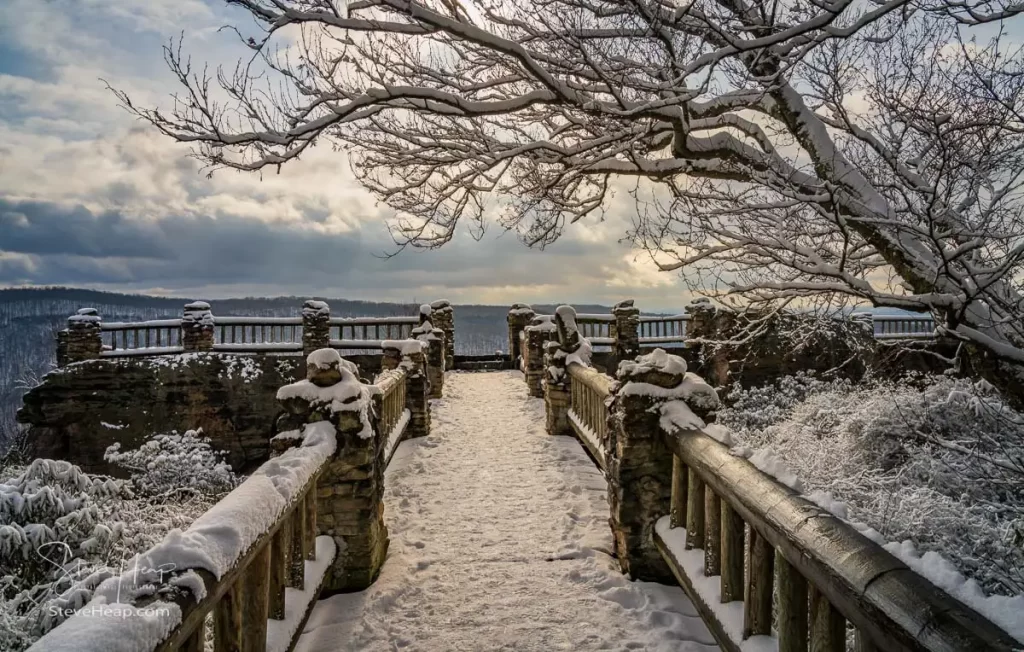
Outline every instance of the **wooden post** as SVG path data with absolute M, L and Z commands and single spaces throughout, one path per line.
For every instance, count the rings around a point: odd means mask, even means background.
M 193 631 L 187 638 L 184 644 L 179 648 L 181 652 L 205 652 L 205 619 L 198 623 Z
M 706 521 L 705 532 L 705 540 L 704 571 L 706 576 L 713 577 L 720 574 L 721 547 L 721 500 L 709 486 L 704 487 L 704 509 Z
M 775 562 L 778 574 L 778 626 L 779 652 L 807 652 L 808 634 L 808 591 L 806 579 L 777 551 Z
M 671 493 L 671 526 L 674 528 L 681 527 L 685 527 L 686 523 L 688 480 L 688 474 L 686 465 L 677 455 L 673 455 L 673 471 Z
M 726 501 L 721 501 L 721 601 L 724 603 L 743 599 L 744 565 L 744 546 L 745 528 L 742 518 Z
M 290 518 L 291 524 L 291 550 L 290 581 L 289 585 L 300 590 L 304 589 L 304 573 L 306 554 L 304 540 L 306 536 L 306 510 L 297 507 L 293 512 Z
M 307 493 L 302 506 L 306 513 L 306 527 L 310 538 L 310 542 L 307 554 L 307 560 L 312 561 L 316 561 L 316 542 L 315 542 L 317 531 L 317 502 L 316 489 L 314 485 Z
M 242 612 L 243 634 L 243 649 L 247 652 L 265 652 L 266 646 L 269 598 L 271 554 L 271 545 L 268 544 L 259 552 L 245 571 L 241 580 L 244 584 Z
M 878 648 L 859 630 L 855 630 L 854 639 L 854 652 L 878 652 Z
M 809 588 L 810 598 L 810 652 L 845 652 L 846 646 L 846 623 L 844 618 L 833 606 L 812 584 Z
M 774 552 L 770 544 L 752 527 L 750 531 L 750 547 L 748 583 L 748 589 L 745 604 L 743 635 L 744 640 L 753 635 L 771 635 L 772 604 L 774 572 Z
M 274 535 L 271 545 L 272 550 L 271 557 L 269 594 L 270 598 L 269 617 L 278 620 L 283 619 L 285 614 L 285 592 L 290 567 L 288 557 L 290 542 L 287 531 L 284 527 L 280 527 Z
M 214 652 L 243 652 L 242 641 L 242 634 L 243 624 L 242 619 L 243 583 L 240 577 L 232 587 L 228 589 L 217 604 L 214 611 Z
M 688 468 L 687 513 L 687 535 L 685 548 L 690 549 L 694 548 L 703 549 L 705 540 L 704 483 L 693 468 Z

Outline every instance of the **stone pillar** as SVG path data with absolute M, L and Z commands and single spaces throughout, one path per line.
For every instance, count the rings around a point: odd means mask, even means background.
M 326 302 L 314 300 L 306 300 L 303 306 L 302 313 L 302 335 L 303 355 L 307 356 L 314 351 L 324 348 L 330 348 L 330 308 Z
M 634 305 L 634 300 L 630 299 L 620 302 L 613 307 L 612 312 L 616 320 L 612 325 L 612 336 L 615 340 L 614 349 L 616 362 L 623 360 L 631 360 L 640 354 L 639 334 L 640 312 Z
M 528 326 L 522 332 L 526 335 L 523 341 L 524 347 L 521 351 L 525 376 L 530 396 L 544 398 L 544 390 L 543 385 L 545 369 L 544 350 L 545 342 L 555 339 L 555 327 L 551 317 L 547 315 L 540 315 L 533 318 Z
M 543 358 L 545 363 L 544 381 L 543 386 L 546 417 L 546 430 L 549 435 L 573 435 L 568 416 L 571 396 L 570 391 L 570 379 L 566 372 L 564 352 L 559 348 L 559 342 L 550 341 L 545 344 L 545 354 Z
M 181 322 L 181 335 L 180 339 L 183 349 L 188 352 L 201 351 L 212 351 L 214 343 L 214 318 L 208 303 L 201 301 L 195 301 L 185 306 Z
M 406 392 L 406 406 L 410 411 L 410 421 L 408 425 L 406 438 L 424 437 L 430 434 L 431 418 L 429 406 L 430 390 L 430 384 L 427 369 L 426 352 L 413 352 L 404 356 L 403 361 L 407 369 Z
M 425 304 L 421 306 L 420 317 L 420 324 L 412 330 L 411 334 L 413 338 L 422 342 L 426 345 L 426 356 L 427 372 L 430 388 L 430 398 L 442 398 L 443 392 L 444 373 L 446 368 L 446 351 L 444 331 L 434 326 L 430 319 L 434 311 L 430 305 Z
M 364 590 L 375 580 L 385 560 L 388 546 L 388 534 L 383 519 L 384 466 L 383 461 L 384 438 L 379 431 L 377 413 L 364 404 L 372 398 L 365 394 L 356 396 L 339 408 L 333 403 L 311 400 L 306 396 L 281 400 L 286 410 L 304 423 L 328 420 L 335 427 L 337 442 L 336 454 L 327 462 L 317 484 L 317 523 L 319 534 L 331 536 L 337 545 L 338 552 L 324 585 L 325 594 Z M 332 349 L 322 349 L 307 358 L 307 381 L 318 387 L 330 387 L 341 383 L 358 384 L 359 380 L 352 371 L 354 365 L 345 361 Z M 367 418 L 374 434 L 366 439 L 362 435 L 367 424 L 363 420 Z
M 56 333 L 55 342 L 56 340 L 56 366 L 59 368 L 68 364 L 67 352 L 68 338 L 68 330 L 64 329 Z
M 731 317 L 724 312 L 719 311 L 708 299 L 704 297 L 692 300 L 685 311 L 689 316 L 686 327 L 686 338 L 688 342 L 695 341 L 693 345 L 699 347 L 699 357 L 702 362 L 702 373 L 706 375 L 713 385 L 721 387 L 729 383 L 729 357 L 720 345 L 713 344 L 715 340 L 721 339 L 725 321 L 732 321 Z
M 411 343 L 403 349 L 395 347 L 387 347 L 383 348 L 382 369 L 387 370 L 403 367 L 407 370 L 406 385 L 406 408 L 410 410 L 410 421 L 407 427 L 405 438 L 423 437 L 429 435 L 431 422 L 429 409 L 430 383 L 427 369 L 426 350 L 414 351 Z
M 439 300 L 431 303 L 432 312 L 430 317 L 431 321 L 436 328 L 440 328 L 444 332 L 445 354 L 445 370 L 454 369 L 455 343 L 455 334 L 454 311 L 449 301 L 445 300 Z
M 693 374 L 687 373 L 683 359 L 656 348 L 653 353 L 638 358 L 638 364 L 622 364 L 618 372 L 619 383 L 613 393 L 609 414 L 610 439 L 607 460 L 608 494 L 615 550 L 623 572 L 635 580 L 674 583 L 673 575 L 653 543 L 653 534 L 656 521 L 670 512 L 673 458 L 672 452 L 666 445 L 661 423 L 663 405 L 670 400 L 663 396 L 674 388 L 679 396 L 687 395 L 685 406 L 699 418 L 710 418 L 718 404 L 718 398 L 713 389 Z M 690 386 L 685 392 L 680 385 L 685 382 Z
M 520 334 L 531 321 L 534 317 L 535 313 L 529 305 L 516 303 L 511 308 L 507 316 L 507 321 L 509 329 L 508 356 L 514 366 L 517 360 L 522 354 L 520 343 Z
M 687 307 L 686 312 L 688 316 L 686 327 L 686 339 L 714 339 L 714 322 L 716 309 L 707 298 L 698 298 L 691 301 Z
M 82 308 L 74 315 L 68 318 L 68 326 L 64 339 L 64 360 L 67 364 L 99 358 L 102 351 L 101 325 L 102 319 L 94 308 Z M 60 356 L 60 339 L 58 339 L 58 356 Z

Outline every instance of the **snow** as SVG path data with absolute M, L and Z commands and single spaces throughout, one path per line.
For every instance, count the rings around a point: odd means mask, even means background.
M 523 304 L 514 304 L 507 314 L 511 315 L 515 315 L 515 316 L 531 314 L 535 314 L 533 309 L 529 305 Z
M 656 531 L 679 562 L 697 593 L 716 616 L 728 637 L 739 645 L 739 649 L 744 652 L 777 652 L 778 646 L 777 637 L 758 635 L 743 639 L 743 602 L 739 600 L 726 603 L 721 603 L 721 577 L 709 577 L 704 574 L 704 552 L 700 549 L 686 550 L 686 528 L 671 528 L 671 516 L 662 516 L 655 525 Z
M 311 316 L 316 315 L 330 315 L 330 307 L 325 301 L 309 300 L 304 303 L 302 311 L 303 315 L 307 315 Z
M 607 483 L 574 437 L 551 437 L 544 432 L 544 401 L 529 398 L 520 372 L 511 371 L 480 374 L 452 372 L 445 381 L 445 398 L 433 402 L 432 435 L 405 441 L 399 446 L 385 478 L 385 513 L 391 545 L 378 582 L 363 592 L 333 596 L 318 603 L 297 645 L 296 652 L 423 650 L 557 650 L 638 649 L 654 651 L 717 651 L 712 637 L 680 588 L 627 580 L 611 557 L 612 539 L 608 524 Z
M 672 400 L 665 403 L 661 406 L 661 417 L 659 421 L 660 427 L 666 431 L 671 432 L 677 429 L 682 430 L 699 430 L 705 427 L 706 423 L 692 412 L 685 402 L 678 400 Z
M 364 325 L 387 324 L 418 324 L 420 319 L 416 316 L 394 316 L 390 317 L 351 317 L 347 318 L 337 317 L 332 317 L 329 321 L 329 325 Z
M 405 409 L 390 433 L 386 444 L 384 457 L 385 461 L 390 460 L 395 448 L 405 431 L 411 417 L 411 413 L 409 409 Z
M 575 426 L 582 437 L 586 439 L 602 467 L 606 466 L 606 455 L 604 449 L 596 433 L 570 408 L 568 411 L 568 417 L 571 423 Z
M 103 421 L 99 424 L 106 429 L 119 430 L 126 428 L 128 424 L 114 424 Z
M 618 378 L 626 378 L 651 371 L 660 371 L 664 373 L 683 376 L 688 370 L 684 358 L 667 353 L 664 349 L 658 348 L 648 354 L 639 356 L 635 361 L 624 360 L 619 363 L 618 372 Z
M 141 609 L 124 603 L 102 603 L 94 600 L 65 623 L 74 623 L 73 627 L 63 625 L 52 630 L 29 648 L 29 652 L 79 652 L 83 650 L 102 649 L 108 652 L 135 652 L 155 649 L 181 621 L 181 611 L 177 604 L 158 601 Z
M 589 367 L 591 362 L 592 352 L 592 348 L 589 341 L 581 336 L 579 341 L 580 345 L 575 351 L 567 355 L 565 361 L 565 366 L 567 367 L 573 364 L 578 364 L 585 367 Z
M 421 353 L 426 350 L 427 345 L 426 342 L 414 339 L 407 339 L 403 340 L 386 340 L 381 343 L 381 348 L 388 349 L 397 349 L 403 355 L 410 355 L 416 353 Z
M 525 327 L 523 331 L 536 331 L 553 332 L 557 331 L 557 326 L 554 322 L 552 316 L 548 315 L 538 315 L 533 319 L 531 324 Z
M 288 652 L 293 636 L 298 629 L 301 621 L 305 615 L 309 606 L 316 598 L 314 594 L 335 557 L 337 549 L 333 539 L 328 536 L 318 536 L 315 541 L 315 561 L 304 561 L 304 586 L 302 590 L 289 587 L 285 589 L 285 614 L 282 620 L 268 619 L 266 652 Z

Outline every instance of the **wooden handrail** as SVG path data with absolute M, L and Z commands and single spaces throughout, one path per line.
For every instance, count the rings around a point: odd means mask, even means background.
M 570 377 L 570 396 L 569 419 L 570 424 L 580 440 L 587 448 L 602 470 L 606 470 L 606 453 L 608 446 L 608 409 L 606 402 L 611 395 L 611 389 L 614 379 L 592 368 L 577 364 L 572 364 L 567 367 L 567 372 Z
M 384 454 L 385 468 L 389 465 L 401 439 L 410 418 L 410 411 L 406 408 L 407 394 L 407 372 L 401 368 L 381 372 L 375 380 L 375 384 L 380 391 L 378 408 L 379 412 L 379 427 L 381 435 L 385 442 Z
M 674 532 L 665 526 L 686 527 L 685 548 L 704 550 L 704 577 L 720 577 L 721 602 L 743 601 L 742 638 L 771 633 L 773 607 L 777 610 L 779 652 L 803 652 L 809 649 L 834 652 L 845 651 L 845 620 L 855 626 L 861 650 L 1011 650 L 1020 646 L 1008 634 L 909 569 L 906 565 L 842 520 L 773 479 L 744 459 L 731 455 L 727 447 L 700 431 L 690 430 L 664 434 L 665 445 L 674 455 L 671 510 L 655 530 L 655 544 L 704 617 L 720 645 L 727 650 L 739 650 L 740 642 L 697 590 L 681 559 L 665 539 Z M 748 526 L 746 586 L 744 592 L 744 525 Z
M 316 543 L 317 482 L 331 456 L 322 451 L 302 463 L 317 465 L 302 468 L 288 467 L 304 482 L 292 492 L 271 525 L 256 536 L 219 578 L 208 568 L 176 567 L 160 574 L 158 582 L 134 577 L 131 570 L 113 581 L 127 587 L 123 594 L 129 596 L 136 583 L 145 581 L 148 586 L 145 597 L 123 599 L 137 609 L 153 609 L 173 605 L 180 609 L 180 619 L 169 620 L 166 635 L 148 639 L 148 648 L 161 652 L 202 650 L 207 615 L 214 618 L 215 652 L 237 651 L 264 652 L 267 642 L 268 620 L 284 620 L 285 588 L 305 589 L 304 562 L 317 560 Z M 206 528 L 219 518 L 212 515 L 223 505 L 243 504 L 261 491 L 280 464 L 278 457 L 264 464 L 251 476 L 212 508 L 186 531 L 186 535 L 196 527 Z M 77 639 L 78 619 L 91 616 L 77 614 L 44 637 L 29 649 L 34 652 L 45 652 L 52 644 L 60 645 Z M 129 619 L 106 619 L 102 622 L 112 636 L 131 636 Z M 202 599 L 178 581 L 185 574 L 197 575 L 204 585 Z M 110 645 L 94 637 L 80 641 L 81 652 L 104 652 Z M 158 560 L 167 557 L 161 543 L 139 558 L 144 562 L 151 557 Z M 237 507 L 226 507 L 225 518 Z M 300 622 L 292 638 L 302 633 Z M 202 536 L 218 536 L 201 529 Z M 314 596 L 320 591 L 315 585 L 311 591 Z M 312 605 L 305 605 L 304 617 Z

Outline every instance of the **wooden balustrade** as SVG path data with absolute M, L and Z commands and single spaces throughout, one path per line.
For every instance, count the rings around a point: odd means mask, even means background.
M 180 331 L 181 319 L 168 319 L 166 320 L 154 320 L 137 323 L 125 323 L 117 322 L 101 323 L 100 327 L 104 353 L 110 355 L 124 354 L 129 351 L 144 349 L 159 349 L 176 348 L 181 346 Z
M 368 317 L 348 318 L 331 318 L 329 321 L 331 329 L 331 339 L 338 341 L 376 341 L 406 339 L 410 339 L 412 331 L 419 323 L 419 317 L 402 317 L 372 318 Z
M 611 395 L 612 378 L 591 368 L 573 363 L 567 369 L 570 379 L 570 404 L 568 414 L 570 423 L 577 436 L 604 471 L 606 462 L 606 451 L 608 447 L 608 409 L 606 402 Z
M 580 334 L 584 337 L 590 340 L 595 344 L 610 344 L 614 342 L 612 330 L 612 326 L 615 322 L 615 317 L 611 314 L 593 314 L 584 313 L 576 315 L 576 321 Z
M 935 323 L 931 315 L 908 316 L 904 315 L 873 315 L 872 319 L 875 339 L 905 339 L 930 338 L 934 337 Z
M 670 513 L 655 528 L 655 545 L 699 610 L 723 650 L 740 651 L 743 638 L 776 634 L 779 652 L 845 652 L 847 621 L 855 628 L 861 650 L 1011 650 L 1017 643 L 986 619 L 937 588 L 846 523 L 765 474 L 745 460 L 731 455 L 726 447 L 698 430 L 664 434 L 665 445 L 674 455 Z M 696 567 L 668 542 L 677 541 L 673 528 L 686 526 L 685 549 L 702 551 L 704 564 Z M 742 601 L 742 631 L 735 632 L 724 607 Z M 709 599 L 706 578 L 719 578 L 717 599 Z
M 376 377 L 375 384 L 380 390 L 378 410 L 379 410 L 379 427 L 381 434 L 385 441 L 385 468 L 389 463 L 402 438 L 411 415 L 407 407 L 407 372 L 401 368 L 384 371 Z
M 642 345 L 662 344 L 678 342 L 684 342 L 686 338 L 686 323 L 690 317 L 686 315 L 677 315 L 673 316 L 641 316 L 639 326 L 639 340 Z
M 306 561 L 316 561 L 316 483 L 320 473 L 319 469 L 268 531 L 262 534 L 228 572 L 218 580 L 205 570 L 196 571 L 206 583 L 206 596 L 196 603 L 189 593 L 175 599 L 182 611 L 182 621 L 155 650 L 161 652 L 203 650 L 207 616 L 213 617 L 213 652 L 264 652 L 267 648 L 268 620 L 282 621 L 285 616 L 285 596 L 287 588 L 304 590 L 306 581 L 304 570 Z M 295 638 L 302 631 L 298 626 Z M 308 612 L 312 604 L 305 606 Z

